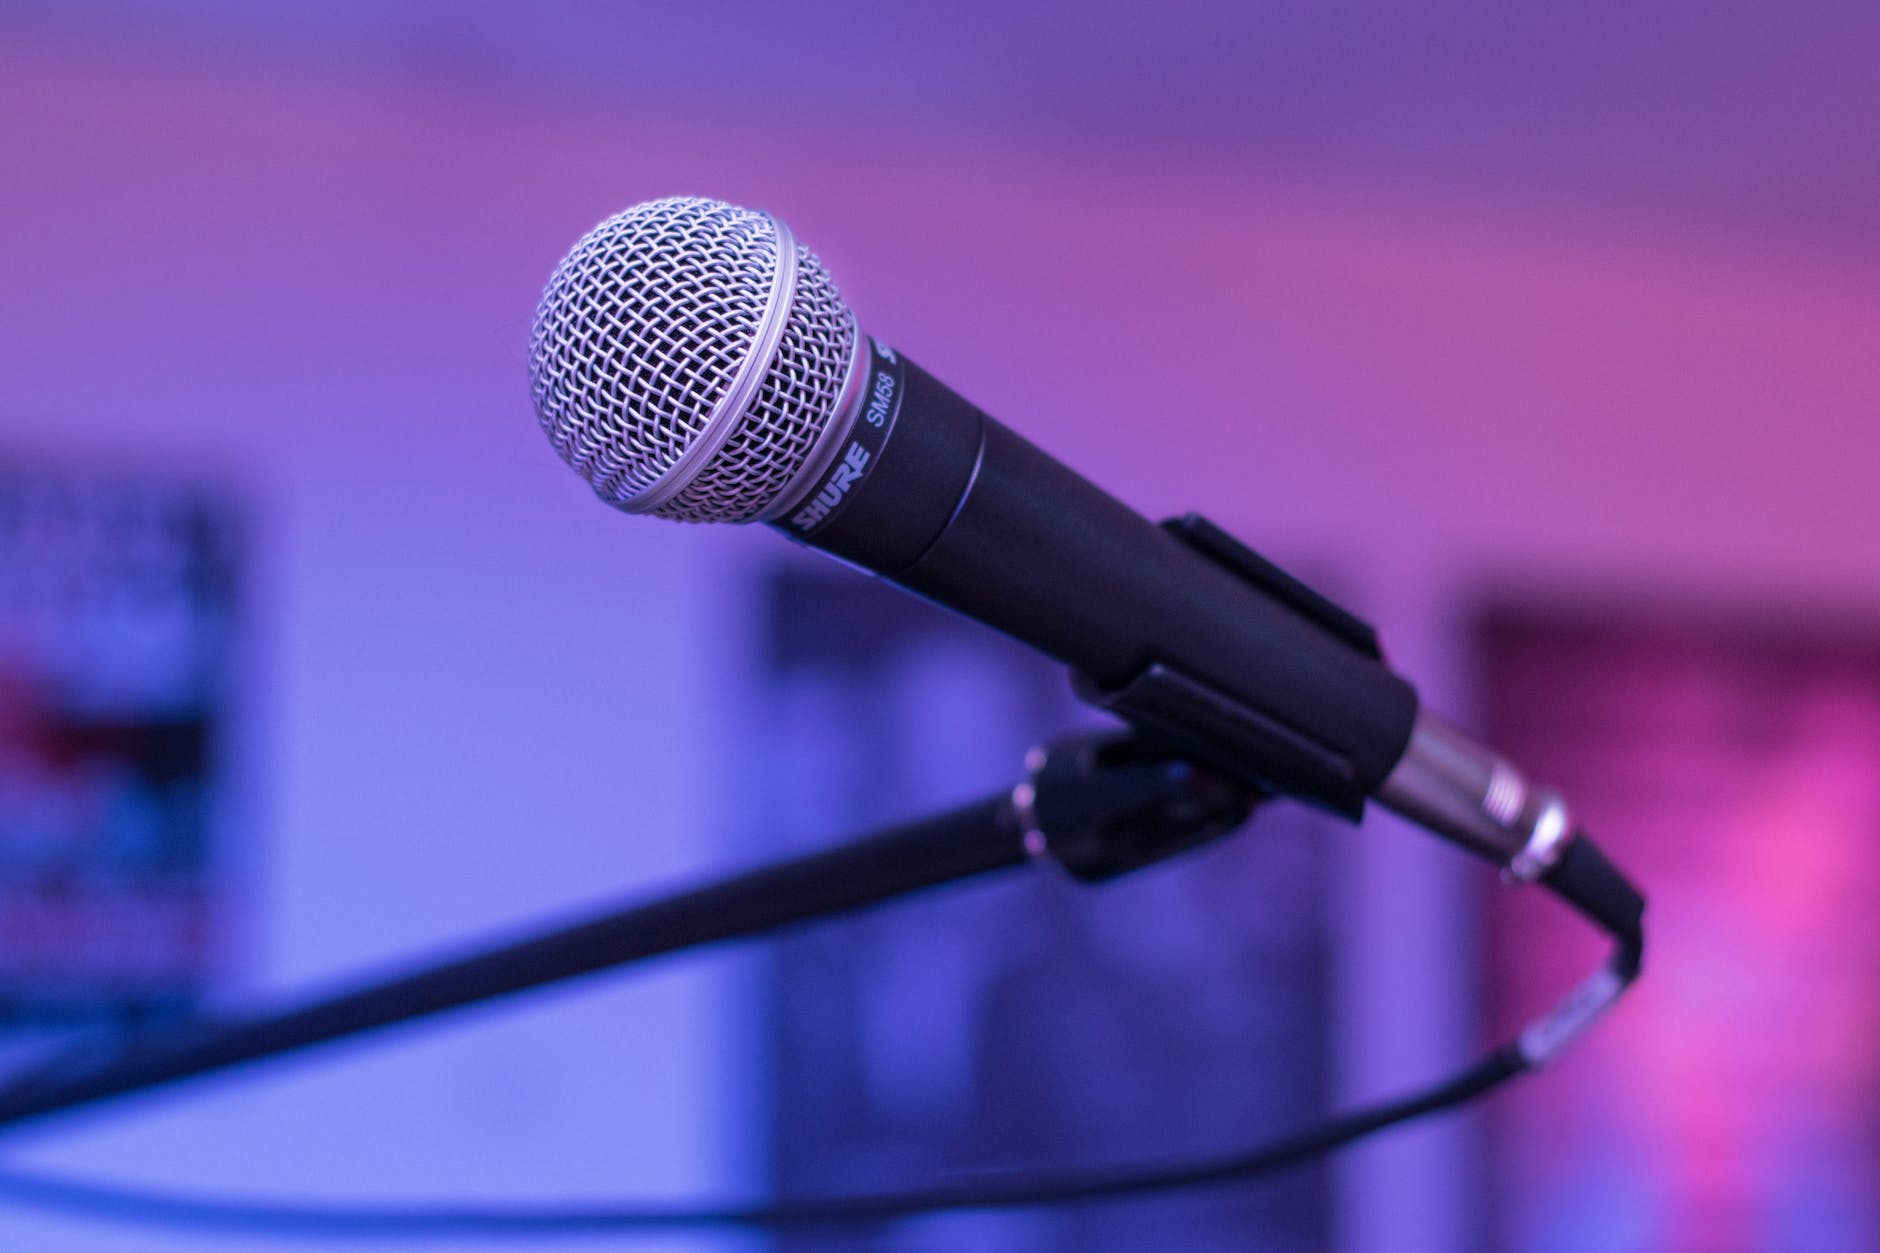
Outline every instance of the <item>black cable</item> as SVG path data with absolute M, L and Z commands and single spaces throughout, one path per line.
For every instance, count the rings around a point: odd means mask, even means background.
M 1463 1104 L 1528 1068 L 1517 1047 L 1510 1043 L 1448 1081 L 1401 1099 L 1362 1108 L 1258 1148 L 1201 1161 L 1044 1174 L 1021 1172 L 984 1176 L 933 1189 L 726 1207 L 594 1207 L 529 1208 L 324 1206 L 198 1197 L 10 1172 L 0 1173 L 0 1200 L 112 1221 L 292 1238 L 530 1238 L 668 1231 L 677 1228 L 771 1229 L 876 1221 L 949 1211 L 994 1210 L 1123 1200 L 1148 1194 L 1242 1182 L 1290 1168 L 1377 1131 Z
M 465 1238 L 510 1239 L 663 1232 L 675 1229 L 773 1229 L 879 1221 L 950 1211 L 1009 1209 L 1112 1201 L 1185 1189 L 1248 1181 L 1293 1167 L 1371 1134 L 1458 1106 L 1545 1062 L 1606 1008 L 1639 969 L 1643 939 L 1635 917 L 1607 965 L 1544 1019 L 1456 1076 L 1403 1098 L 1361 1108 L 1261 1147 L 1197 1162 L 1116 1167 L 1053 1173 L 1015 1172 L 969 1178 L 941 1188 L 736 1206 L 574 1206 L 531 1208 L 313 1205 L 194 1196 L 0 1171 L 0 1200 L 111 1221 L 289 1238 Z M 1587 1003 L 1582 993 L 1588 985 L 1602 989 L 1595 1003 Z M 1547 1043 L 1538 1050 L 1532 1041 L 1538 1033 Z

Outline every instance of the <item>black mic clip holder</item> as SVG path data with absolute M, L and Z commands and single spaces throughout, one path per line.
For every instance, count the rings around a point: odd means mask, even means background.
M 1074 877 L 1088 883 L 1103 882 L 1224 836 L 1244 825 L 1268 794 L 1153 747 L 1127 731 L 1101 731 L 1072 735 L 1030 751 L 1025 762 L 1029 777 L 1012 791 L 1012 806 L 1023 828 L 1024 849 L 1032 858 L 1053 860 Z
M 1332 746 L 1308 736 L 1200 678 L 1157 659 L 1126 684 L 1107 690 L 1079 675 L 1075 681 L 1079 696 L 1192 760 L 1209 762 L 1230 774 L 1258 761 L 1274 792 L 1301 797 L 1355 823 L 1362 818 L 1368 793 L 1352 760 Z M 1260 595 L 1276 603 L 1345 646 L 1375 661 L 1383 657 L 1376 629 L 1271 562 L 1197 512 L 1162 522 L 1164 532 Z

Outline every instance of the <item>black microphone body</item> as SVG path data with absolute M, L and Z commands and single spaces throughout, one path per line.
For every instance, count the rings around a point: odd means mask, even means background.
M 1369 630 L 1198 518 L 1159 527 L 1011 431 L 892 350 L 874 344 L 842 444 L 802 501 L 773 523 L 787 534 L 1028 644 L 1075 670 L 1084 694 L 1150 736 L 1251 785 L 1305 799 L 1353 818 L 1403 754 L 1419 707 L 1413 687 L 1380 663 Z

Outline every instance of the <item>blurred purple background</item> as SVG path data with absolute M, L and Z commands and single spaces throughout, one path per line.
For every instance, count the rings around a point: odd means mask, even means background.
M 221 999 L 231 1004 L 315 985 L 756 856 L 729 745 L 758 745 L 759 578 L 781 555 L 768 535 L 622 519 L 595 504 L 536 433 L 524 379 L 527 323 L 543 279 L 576 235 L 619 207 L 660 194 L 704 194 L 777 210 L 825 260 L 869 329 L 1148 514 L 1203 510 L 1280 562 L 1320 576 L 1372 619 L 1431 704 L 1466 717 L 1486 707 L 1476 613 L 1483 604 L 1647 604 L 1674 616 L 1753 612 L 1766 630 L 1880 622 L 1880 161 L 1880 9 L 1870 3 L 1310 4 L 763 5 L 737 0 L 687 4 L 15 0 L 0 10 L 0 459 L 201 484 L 245 502 L 244 635 L 224 828 L 235 892 Z M 4 1159 L 163 1185 L 372 1197 L 669 1194 L 756 1187 L 765 1179 L 756 964 L 718 957 L 571 991 L 272 1071 L 108 1109 L 15 1138 Z M 1332 983 L 1334 1097 L 1348 1102 L 1435 1075 L 1471 1052 L 1492 1019 L 1486 950 L 1516 934 L 1483 912 L 1482 869 L 1381 817 L 1342 838 Z M 1337 1250 L 1448 1253 L 1496 1239 L 1499 1124 L 1470 1117 L 1344 1154 L 1330 1173 Z M 1701 1108 L 1712 1084 L 1789 1083 L 1786 996 L 1848 999 L 1843 1075 L 1873 1073 L 1875 986 L 1850 976 L 1806 992 L 1743 987 L 1725 1019 L 1675 1015 L 1728 979 L 1686 938 L 1650 971 L 1651 1023 L 1725 1024 L 1746 1063 L 1712 1072 L 1657 1058 L 1644 1079 Z M 1870 943 L 1858 909 L 1815 910 L 1860 839 L 1780 817 L 1762 792 L 1743 801 L 1773 834 L 1753 872 L 1704 874 L 1704 925 L 1734 935 L 1784 865 L 1785 917 L 1837 920 L 1781 939 L 1784 970 Z M 1869 717 L 1830 708 L 1803 728 L 1857 825 L 1872 809 L 1850 777 L 1880 771 Z M 204 1241 L 0 1212 L 0 1244 L 38 1250 L 195 1249 Z M 1744 1217 L 1719 1233 L 1616 1215 L 1597 1248 L 1781 1248 L 1742 1182 Z M 1612 1150 L 1649 1181 L 1743 1133 L 1727 1126 L 1707 1140 L 1637 1134 Z M 1714 851 L 1684 827 L 1639 852 L 1656 888 Z M 1568 1104 L 1577 1056 L 1523 1093 L 1530 1128 Z M 1820 1175 L 1874 1179 L 1871 1124 Z M 1670 1050 L 1623 1010 L 1611 1033 Z M 672 1239 L 643 1248 L 743 1248 L 750 1243 Z

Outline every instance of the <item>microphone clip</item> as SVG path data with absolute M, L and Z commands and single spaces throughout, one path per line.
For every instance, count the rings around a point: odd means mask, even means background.
M 1255 762 L 1270 793 L 1291 795 L 1354 822 L 1362 818 L 1371 785 L 1350 744 L 1331 743 L 1180 667 L 1157 658 L 1121 687 L 1107 689 L 1078 674 L 1072 679 L 1079 698 L 1110 713 L 1188 757 L 1243 776 Z M 1382 652 L 1374 628 L 1269 561 L 1199 514 L 1191 513 L 1161 524 L 1168 535 L 1251 590 L 1350 650 L 1381 665 Z
M 1032 750 L 1026 758 L 1027 778 L 1012 791 L 1012 807 L 1023 829 L 1025 849 L 1035 859 L 1050 858 L 1082 882 L 1102 882 L 1224 836 L 1241 827 L 1270 794 L 1149 745 L 1131 732 L 1104 730 L 1072 735 Z

